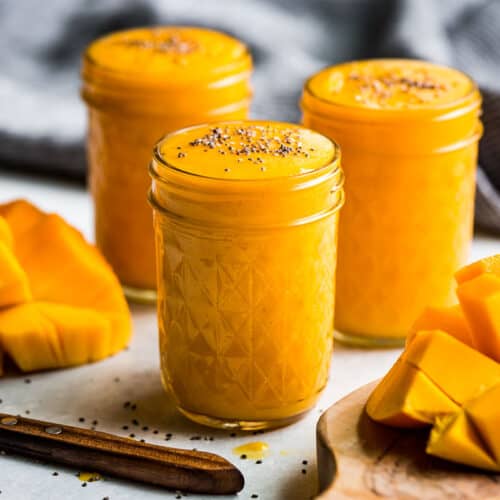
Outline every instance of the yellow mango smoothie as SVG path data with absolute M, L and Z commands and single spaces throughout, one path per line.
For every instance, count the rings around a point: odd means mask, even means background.
M 243 43 L 222 33 L 205 29 L 186 27 L 160 27 L 129 30 L 115 33 L 97 40 L 89 46 L 84 56 L 82 74 L 83 82 L 82 95 L 88 106 L 89 125 L 87 146 L 90 171 L 90 185 L 94 201 L 96 243 L 117 274 L 129 298 L 146 301 L 155 300 L 156 280 L 152 215 L 147 199 L 149 184 L 148 166 L 153 146 L 163 134 L 185 126 L 216 120 L 247 118 L 251 96 L 250 79 L 252 64 L 248 50 Z
M 453 274 L 467 259 L 472 235 L 477 147 L 482 128 L 479 120 L 481 100 L 477 87 L 469 77 L 456 70 L 422 61 L 388 59 L 351 62 L 328 68 L 315 75 L 306 83 L 301 101 L 304 125 L 335 139 L 341 145 L 346 179 L 346 204 L 340 219 L 336 314 L 336 336 L 347 343 L 378 346 L 402 344 L 411 324 L 426 306 L 443 307 L 455 302 Z
M 234 121 L 192 127 L 168 135 L 157 144 L 150 169 L 153 181 L 150 196 L 153 207 L 158 269 L 158 308 L 162 378 L 182 413 L 196 422 L 215 427 L 253 429 L 276 427 L 295 421 L 313 405 L 326 383 L 332 351 L 338 211 L 343 204 L 342 175 L 339 148 L 326 137 L 297 125 L 258 121 Z

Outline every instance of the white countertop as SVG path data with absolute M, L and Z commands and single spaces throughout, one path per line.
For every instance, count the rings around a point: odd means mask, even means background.
M 320 413 L 337 400 L 356 388 L 383 375 L 397 357 L 399 350 L 367 351 L 336 346 L 329 383 L 318 404 L 303 420 L 291 426 L 256 436 L 239 432 L 235 438 L 228 432 L 216 431 L 192 424 L 177 414 L 160 386 L 155 309 L 147 306 L 132 306 L 135 334 L 129 350 L 101 362 L 72 369 L 28 375 L 10 376 L 0 380 L 0 412 L 25 415 L 34 418 L 90 428 L 97 419 L 96 429 L 126 436 L 132 431 L 137 439 L 189 449 L 195 448 L 220 454 L 240 468 L 245 476 L 246 487 L 236 498 L 249 499 L 256 494 L 261 500 L 307 500 L 317 493 L 317 477 L 315 467 L 315 427 Z M 76 476 L 76 471 L 58 465 L 37 463 L 18 457 L 7 455 L 0 457 L 0 499 L 16 500 L 33 499 L 41 500 L 74 498 L 99 500 L 107 497 L 111 500 L 134 499 L 176 498 L 177 493 L 106 477 L 101 481 L 88 483 L 85 488 Z M 67 183 L 10 175 L 0 172 L 0 203 L 19 197 L 28 199 L 45 210 L 59 213 L 92 239 L 92 218 L 90 197 L 84 189 Z M 253 460 L 243 460 L 231 452 L 235 446 L 258 440 L 264 441 L 270 445 L 269 455 L 259 465 Z M 474 240 L 472 259 L 500 252 L 500 239 L 481 235 Z M 126 400 L 138 405 L 135 411 L 122 407 Z M 167 444 L 164 437 L 168 433 L 173 434 Z M 209 497 L 188 495 L 201 500 Z M 137 419 L 139 426 L 133 424 L 132 419 Z M 121 429 L 126 424 L 130 430 Z

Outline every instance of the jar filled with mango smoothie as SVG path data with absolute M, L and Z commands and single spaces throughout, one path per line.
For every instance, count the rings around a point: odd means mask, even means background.
M 150 169 L 153 180 L 150 197 L 153 206 L 158 270 L 158 307 L 162 379 L 181 412 L 194 421 L 211 426 L 225 428 L 260 429 L 284 425 L 297 419 L 313 405 L 326 383 L 332 351 L 338 213 L 343 202 L 342 175 L 339 148 L 326 137 L 296 125 L 275 122 L 237 121 L 192 127 L 168 135 L 157 144 Z
M 199 28 L 181 27 L 161 27 L 128 30 L 106 36 L 91 44 L 84 55 L 82 75 L 83 79 L 82 95 L 88 106 L 89 124 L 87 146 L 90 171 L 90 185 L 94 201 L 96 243 L 117 274 L 129 298 L 141 301 L 154 301 L 156 296 L 156 279 L 151 207 L 147 203 L 149 184 L 148 166 L 153 146 L 164 134 L 182 127 L 217 120 L 243 119 L 247 117 L 251 98 L 250 77 L 252 62 L 248 51 L 243 43 L 222 33 Z
M 385 346 L 402 344 L 410 326 L 425 306 L 444 306 L 455 302 L 453 274 L 467 259 L 472 236 L 477 148 L 482 128 L 479 120 L 481 100 L 477 87 L 469 77 L 456 70 L 421 61 L 389 59 L 347 63 L 325 69 L 312 77 L 306 84 L 302 95 L 303 123 L 312 129 L 334 138 L 342 147 L 347 201 L 340 218 L 335 335 L 345 342 L 370 346 Z

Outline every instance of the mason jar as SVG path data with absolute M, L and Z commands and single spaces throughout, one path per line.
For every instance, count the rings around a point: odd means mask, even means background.
M 128 30 L 111 34 L 92 43 L 85 52 L 82 72 L 83 82 L 82 95 L 88 106 L 88 133 L 87 146 L 90 171 L 90 186 L 94 202 L 96 243 L 118 276 L 128 297 L 141 301 L 154 301 L 156 296 L 156 279 L 151 207 L 146 202 L 150 182 L 147 168 L 153 146 L 160 137 L 170 131 L 193 124 L 222 119 L 241 119 L 247 117 L 251 98 L 250 77 L 252 65 L 250 54 L 243 43 L 222 33 L 199 28 L 181 27 L 160 27 Z
M 340 341 L 368 346 L 402 345 L 412 323 L 426 306 L 446 306 L 456 302 L 453 274 L 467 261 L 472 236 L 477 149 L 482 127 L 479 119 L 481 99 L 477 87 L 469 77 L 456 70 L 421 61 L 387 59 L 346 63 L 323 70 L 307 81 L 301 101 L 304 125 L 336 139 L 342 148 L 347 201 L 340 218 L 336 313 L 336 336 Z
M 327 381 L 332 349 L 338 212 L 343 203 L 342 176 L 339 147 L 324 136 L 296 125 L 275 122 L 237 121 L 198 126 L 178 131 L 166 136 L 156 146 L 150 169 L 152 180 L 150 199 L 153 206 L 158 276 L 158 309 L 162 379 L 181 412 L 189 418 L 202 424 L 223 428 L 261 429 L 280 426 L 294 421 L 312 407 Z

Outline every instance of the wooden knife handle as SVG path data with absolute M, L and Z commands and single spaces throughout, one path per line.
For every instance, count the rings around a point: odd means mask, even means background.
M 244 478 L 240 471 L 224 458 L 211 453 L 185 450 L 149 444 L 101 432 L 46 422 L 0 413 L 0 449 L 14 453 L 50 462 L 56 462 L 88 471 L 102 473 L 131 480 L 139 481 L 186 492 L 214 494 L 231 494 L 240 491 L 244 484 Z

